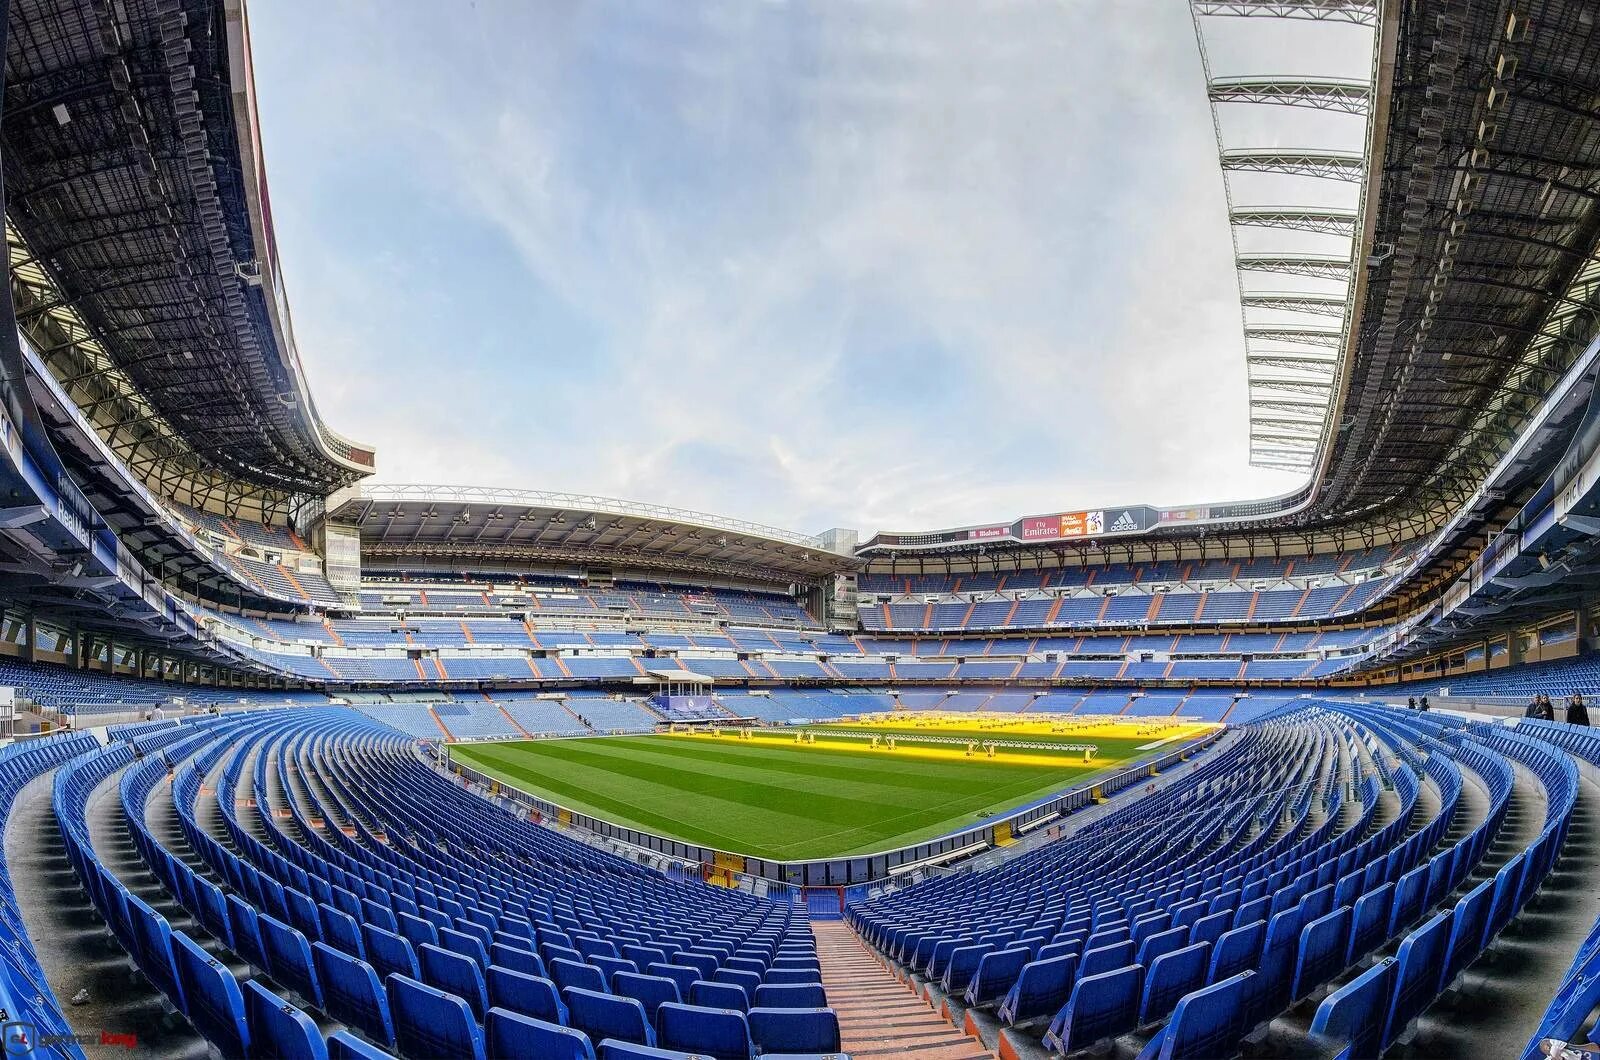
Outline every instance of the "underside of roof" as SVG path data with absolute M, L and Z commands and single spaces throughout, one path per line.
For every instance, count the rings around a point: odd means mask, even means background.
M 35 289 L 18 303 L 20 324 L 31 333 L 45 321 L 52 340 L 40 353 L 85 409 L 118 406 L 119 420 L 92 417 L 103 429 L 147 429 L 198 469 L 282 494 L 325 494 L 371 471 L 372 454 L 325 429 L 316 413 L 295 351 L 275 258 L 249 79 L 247 27 L 237 0 L 15 0 L 10 4 L 5 79 L 4 164 L 13 269 L 30 273 Z
M 441 565 L 466 571 L 486 562 L 496 569 L 515 570 L 518 565 L 573 564 L 627 573 L 695 574 L 758 581 L 773 585 L 815 583 L 830 575 L 856 568 L 856 559 L 830 551 L 823 540 L 778 529 L 687 511 L 593 496 L 454 487 L 367 484 L 329 500 L 328 522 L 360 529 L 363 562 L 377 561 L 390 569 L 413 563 L 420 569 Z
M 1435 519 L 1464 502 L 1516 439 L 1547 394 L 1595 337 L 1600 300 L 1600 262 L 1594 257 L 1600 230 L 1600 108 L 1600 40 L 1591 3 L 1564 0 L 1514 5 L 1426 0 L 1384 7 L 1398 21 L 1386 140 L 1381 157 L 1374 234 L 1362 261 L 1365 281 L 1339 415 L 1327 449 L 1326 470 L 1306 517 L 1314 526 L 1416 514 Z

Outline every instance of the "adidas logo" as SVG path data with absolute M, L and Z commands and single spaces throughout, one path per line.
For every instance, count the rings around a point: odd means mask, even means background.
M 1134 531 L 1138 529 L 1137 523 L 1130 511 L 1124 511 L 1112 524 L 1109 529 L 1113 532 L 1121 532 Z

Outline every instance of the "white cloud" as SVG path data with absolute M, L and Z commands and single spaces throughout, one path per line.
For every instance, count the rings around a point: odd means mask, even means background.
M 487 2 L 401 18 L 387 5 L 336 10 L 317 35 L 299 35 L 310 0 L 253 12 L 269 156 L 299 335 L 324 415 L 337 428 L 378 446 L 382 478 L 593 491 L 801 528 L 923 529 L 1103 503 L 1208 501 L 1279 492 L 1293 480 L 1247 468 L 1243 356 L 1221 193 L 1193 41 L 1184 5 L 882 4 L 529 5 Z

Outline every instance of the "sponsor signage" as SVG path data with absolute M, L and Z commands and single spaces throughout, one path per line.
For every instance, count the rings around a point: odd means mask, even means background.
M 1056 539 L 1062 536 L 1063 518 L 1058 516 L 1046 516 L 1044 517 L 1032 517 L 1021 520 L 1018 525 L 1017 538 L 1026 541 L 1047 540 Z
M 1103 525 L 1103 512 L 1077 512 L 1063 513 L 1060 517 L 1060 536 L 1072 538 L 1088 536 L 1098 533 Z
M 991 526 L 971 529 L 967 533 L 967 539 L 972 540 L 984 540 L 1002 538 L 1011 535 L 1011 526 Z
M 1159 514 L 1159 522 L 1164 523 L 1176 523 L 1202 521 L 1210 517 L 1209 507 L 1191 507 L 1190 508 L 1164 509 Z

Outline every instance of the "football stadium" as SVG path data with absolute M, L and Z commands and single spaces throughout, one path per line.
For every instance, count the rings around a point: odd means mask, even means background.
M 266 177 L 274 92 L 342 106 L 318 78 L 257 77 L 299 59 L 261 0 L 8 0 L 0 156 L 10 279 L 0 315 L 0 1017 L 7 1055 L 592 1060 L 811 1058 L 1529 1058 L 1600 1053 L 1600 742 L 1584 700 L 1600 691 L 1600 30 L 1583 0 L 1172 0 L 1178 17 L 1103 38 L 1147 64 L 1116 77 L 1156 78 L 1164 39 L 1197 71 L 1177 114 L 1204 197 L 1175 204 L 1218 251 L 1251 469 L 1299 484 L 1274 496 L 1095 500 L 1054 495 L 947 524 L 793 530 L 700 510 L 693 491 L 642 487 L 643 501 L 563 491 L 587 450 L 646 413 L 689 417 L 715 400 L 651 371 L 643 393 L 558 391 L 516 415 L 560 422 L 563 445 L 526 444 L 525 486 L 484 486 L 469 455 L 451 485 L 390 478 L 383 444 L 351 441 L 318 408 L 381 406 L 377 379 L 315 312 L 296 338 L 289 307 L 325 303 L 324 284 L 293 285 L 320 257 L 281 253 Z M 489 428 L 497 383 L 475 373 L 470 329 L 421 382 L 427 414 L 388 410 L 422 448 Z M 838 394 L 844 412 L 878 425 L 861 458 L 903 487 L 916 400 L 942 387 L 905 371 L 894 386 Z M 1158 368 L 1135 365 L 1110 403 L 1138 403 L 1139 433 L 1054 423 L 1063 452 L 1105 464 L 1177 413 L 1156 401 Z M 1139 143 L 1112 180 L 1148 192 L 1139 168 L 1167 166 L 1137 101 L 1105 86 L 1052 113 Z M 912 30 L 941 5 L 862 3 L 851 16 L 883 19 L 852 43 L 890 67 L 929 59 Z M 616 45 L 647 67 L 667 49 L 707 78 L 718 63 L 682 42 L 676 5 L 632 5 L 637 31 Z M 1040 91 L 1083 71 L 1029 66 L 985 36 L 952 69 L 980 103 L 1008 67 Z M 486 47 L 519 34 L 479 31 L 542 5 L 449 6 Z M 1127 451 L 1181 483 L 1206 454 L 1175 445 Z M 539 47 L 593 56 L 582 19 L 629 6 L 595 2 Z M 750 61 L 794 62 L 828 99 L 831 66 L 771 41 Z M 1116 261 L 1095 261 L 1095 281 L 1048 297 L 1077 304 L 1135 278 Z M 975 443 L 1026 415 L 985 403 L 982 420 L 938 425 Z M 784 5 L 705 4 L 710 23 L 782 18 Z M 618 179 L 688 194 L 685 174 L 617 164 Z M 277 226 L 344 238 L 335 215 L 303 219 L 280 197 Z M 465 110 L 456 146 L 489 168 L 511 139 L 474 141 Z M 796 462 L 814 496 L 852 489 L 825 463 Z M 353 86 L 389 42 L 342 41 Z M 400 22 L 427 6 L 327 4 L 330 25 L 356 9 Z M 585 238 L 638 221 L 597 207 L 573 222 Z M 872 108 L 920 104 L 881 80 L 851 98 Z M 610 97 L 572 116 L 585 129 L 635 113 Z M 753 109 L 781 124 L 786 108 L 753 92 L 706 121 Z M 1145 321 L 1129 316 L 1101 336 L 1108 361 Z M 1030 5 L 986 5 L 981 18 L 1044 42 L 1009 20 Z M 864 257 L 872 247 L 821 231 L 813 242 Z M 409 176 L 371 162 L 373 196 Z M 361 281 L 383 289 L 401 266 L 379 259 Z M 1101 223 L 1150 234 L 1137 215 L 1107 209 Z M 702 303 L 663 294 L 673 322 Z M 715 273 L 732 283 L 755 263 L 729 259 Z M 908 228 L 962 222 L 930 208 Z M 1338 77 L 1309 59 L 1353 57 Z M 322 138 L 344 166 L 369 160 Z M 554 370 L 553 338 L 529 372 Z

